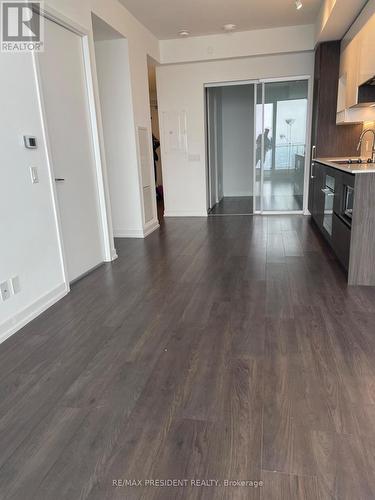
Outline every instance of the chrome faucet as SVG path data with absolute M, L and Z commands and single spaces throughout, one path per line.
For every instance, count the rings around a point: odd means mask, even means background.
M 375 163 L 375 131 L 372 129 L 365 129 L 362 133 L 360 137 L 357 149 L 357 151 L 359 151 L 362 145 L 363 139 L 366 133 L 371 132 L 373 135 L 372 157 L 372 162 Z

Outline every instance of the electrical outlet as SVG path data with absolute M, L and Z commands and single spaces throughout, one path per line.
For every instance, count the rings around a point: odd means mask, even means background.
M 3 302 L 7 301 L 11 296 L 11 291 L 9 285 L 7 281 L 0 283 L 0 292 L 1 298 Z
M 21 289 L 20 280 L 18 276 L 14 276 L 16 277 L 11 278 L 10 282 L 12 291 L 13 294 L 15 295 L 19 293 L 20 293 Z

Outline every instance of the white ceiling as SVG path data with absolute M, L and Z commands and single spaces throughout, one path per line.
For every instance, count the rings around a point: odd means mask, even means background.
M 221 33 L 223 25 L 229 23 L 236 24 L 239 31 L 266 28 L 307 24 L 315 23 L 322 0 L 303 0 L 303 8 L 298 11 L 295 7 L 295 0 L 119 0 L 123 5 L 144 25 L 159 39 L 177 38 L 180 30 L 185 29 L 189 30 L 193 36 Z

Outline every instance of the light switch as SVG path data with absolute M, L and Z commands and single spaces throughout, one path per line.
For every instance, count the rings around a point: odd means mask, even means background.
M 10 299 L 11 295 L 11 293 L 9 285 L 7 281 L 0 283 L 0 293 L 2 301 L 5 302 L 6 300 Z
M 31 176 L 32 184 L 38 184 L 39 182 L 38 170 L 37 167 L 30 167 L 30 172 Z

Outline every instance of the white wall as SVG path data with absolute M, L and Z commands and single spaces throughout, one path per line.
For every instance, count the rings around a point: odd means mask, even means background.
M 306 25 L 247 31 L 224 34 L 166 40 L 160 41 L 160 48 L 161 64 L 202 61 L 253 56 L 285 53 L 299 51 L 308 51 L 313 50 L 315 43 L 315 25 Z
M 205 216 L 207 212 L 205 117 L 204 92 L 204 85 L 209 83 L 235 81 L 252 80 L 262 78 L 303 76 L 302 75 L 312 76 L 313 72 L 314 59 L 313 52 L 296 53 L 265 56 L 199 63 L 158 66 L 157 71 L 157 79 L 159 106 L 159 114 L 161 118 L 162 134 L 168 133 L 163 122 L 163 117 L 166 113 L 184 111 L 187 115 L 187 134 L 188 150 L 186 154 L 167 154 L 162 147 L 163 174 L 165 189 L 165 199 L 166 215 L 196 215 Z
M 0 54 L 0 99 L 1 116 L 0 125 L 1 177 L 0 190 L 3 209 L 0 214 L 0 283 L 18 275 L 22 291 L 5 302 L 0 302 L 0 342 L 26 321 L 35 311 L 39 311 L 52 301 L 62 296 L 66 291 L 65 287 L 52 199 L 51 181 L 45 151 L 32 60 L 29 55 L 18 55 Z M 40 147 L 36 150 L 27 150 L 23 145 L 22 138 L 24 134 L 36 136 Z M 32 185 L 29 169 L 30 165 L 37 167 L 39 174 L 39 184 Z
M 223 162 L 223 189 L 225 197 L 230 197 L 253 196 L 254 150 L 254 85 L 246 85 L 244 86 L 227 86 L 222 88 L 222 140 Z
M 130 73 L 128 51 L 128 43 L 126 39 L 115 39 L 95 42 L 96 61 L 104 136 L 107 169 L 111 202 L 113 228 L 115 237 L 140 235 L 143 225 L 142 215 L 136 152 L 136 141 L 133 123 L 129 119 L 133 114 L 133 108 L 130 81 Z
M 20 276 L 21 292 L 8 301 L 0 304 L 0 342 L 67 292 L 64 282 L 52 196 L 52 185 L 50 181 L 37 98 L 31 55 L 12 55 L 0 53 L 0 82 L 1 136 L 0 140 L 1 160 L 0 166 L 2 178 L 1 186 L 2 200 L 5 206 L 0 217 L 0 280 L 5 280 L 15 275 Z M 129 63 L 130 82 L 133 106 L 133 115 L 129 117 L 135 137 L 137 125 L 145 127 L 151 132 L 148 85 L 147 54 L 159 61 L 159 44 L 155 37 L 145 28 L 116 0 L 46 0 L 45 5 L 50 12 L 55 12 L 58 17 L 74 23 L 88 32 L 96 109 L 99 119 L 99 131 L 104 171 L 104 182 L 108 207 L 109 197 L 105 165 L 104 142 L 102 133 L 91 16 L 92 11 L 128 39 Z M 23 134 L 36 135 L 39 141 L 39 150 L 32 152 L 26 151 L 20 141 Z M 137 189 L 139 198 L 143 203 L 142 182 L 138 168 L 136 142 L 133 141 L 133 167 L 138 176 Z M 28 169 L 30 165 L 39 166 L 40 184 L 32 185 Z M 154 220 L 147 224 L 142 221 L 142 235 L 157 226 L 157 213 L 154 209 Z M 150 161 L 150 172 L 154 167 Z

